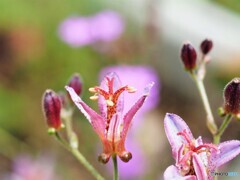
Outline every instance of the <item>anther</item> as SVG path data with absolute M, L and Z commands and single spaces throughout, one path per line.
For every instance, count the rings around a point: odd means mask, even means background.
M 129 86 L 127 86 L 126 90 L 130 93 L 134 93 L 138 90 L 136 88 Z
M 98 100 L 98 95 L 94 95 L 89 98 L 92 100 Z
M 110 106 L 114 106 L 114 105 L 113 101 L 109 100 L 106 100 L 107 105 Z
M 97 92 L 95 88 L 94 87 L 90 87 L 92 88 L 89 88 L 89 92 L 96 93 Z

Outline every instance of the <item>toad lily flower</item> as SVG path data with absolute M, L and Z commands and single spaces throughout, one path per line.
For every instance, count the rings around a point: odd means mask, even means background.
M 173 156 L 177 163 L 168 167 L 164 173 L 164 179 L 168 180 L 171 179 L 182 180 L 197 180 L 214 179 L 211 175 L 216 169 L 218 167 L 226 163 L 234 158 L 240 154 L 240 141 L 236 140 L 233 140 L 221 143 L 217 145 L 203 143 L 201 137 L 195 139 L 186 123 L 178 116 L 174 114 L 167 113 L 164 120 L 164 126 L 167 137 L 172 148 L 172 152 Z
M 125 146 L 125 141 L 127 133 L 133 118 L 136 113 L 142 106 L 146 98 L 149 94 L 150 90 L 154 83 L 150 83 L 144 90 L 143 94 L 123 117 L 123 92 L 126 91 L 129 93 L 135 93 L 136 89 L 127 85 L 123 87 L 116 73 L 108 73 L 105 77 L 101 83 L 100 87 L 96 86 L 92 88 L 89 88 L 89 91 L 95 93 L 95 94 L 89 98 L 93 100 L 98 100 L 100 114 L 97 113 L 86 104 L 82 100 L 75 92 L 71 87 L 66 86 L 66 89 L 69 93 L 73 101 L 80 111 L 85 115 L 100 138 L 103 144 L 103 153 L 99 157 L 99 161 L 103 163 L 107 163 L 110 157 L 115 154 L 119 156 L 122 161 L 127 162 L 133 157 L 130 152 L 126 151 Z

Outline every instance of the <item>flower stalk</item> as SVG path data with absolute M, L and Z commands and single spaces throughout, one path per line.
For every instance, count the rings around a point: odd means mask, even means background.
M 68 142 L 67 142 L 62 138 L 61 137 L 59 134 L 59 133 L 56 132 L 55 135 L 56 138 L 64 148 L 71 152 L 74 156 L 88 171 L 98 180 L 104 180 L 104 179 L 98 172 L 86 159 L 80 152 L 77 148 L 75 148 L 68 144 Z
M 199 92 L 203 103 L 203 105 L 207 115 L 207 126 L 210 131 L 213 135 L 217 133 L 217 126 L 214 119 L 211 108 L 210 107 L 210 106 L 206 92 L 204 84 L 202 79 L 200 79 L 194 74 L 192 74 L 192 76 Z
M 116 155 L 112 155 L 112 157 L 114 168 L 114 180 L 119 180 L 118 167 L 117 156 Z
M 227 128 L 231 121 L 233 116 L 231 114 L 227 114 L 217 133 L 214 135 L 214 142 L 215 144 L 219 144 L 220 142 L 221 137 L 225 130 Z

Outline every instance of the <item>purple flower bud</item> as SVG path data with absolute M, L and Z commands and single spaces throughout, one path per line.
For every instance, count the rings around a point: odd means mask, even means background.
M 239 115 L 240 113 L 240 78 L 235 78 L 232 80 L 225 86 L 224 91 L 224 109 L 226 113 L 230 113 L 234 115 Z
M 201 52 L 205 55 L 209 53 L 213 46 L 213 44 L 212 40 L 208 39 L 206 39 L 203 41 L 202 42 L 200 46 Z
M 181 58 L 186 69 L 188 70 L 192 70 L 194 69 L 196 65 L 196 61 L 197 55 L 194 47 L 189 43 L 185 43 L 182 48 L 181 51 Z
M 56 130 L 60 129 L 61 127 L 61 121 L 60 117 L 61 107 L 61 100 L 57 94 L 52 90 L 48 90 L 50 89 L 46 90 L 43 96 L 43 102 L 42 100 L 43 106 L 43 108 L 44 114 L 46 118 L 47 124 L 50 127 L 48 128 L 53 128 Z
M 74 73 L 70 79 L 69 83 L 68 84 L 69 87 L 73 88 L 76 93 L 76 94 L 80 95 L 82 91 L 82 81 L 79 74 L 77 73 L 75 73 L 75 75 Z

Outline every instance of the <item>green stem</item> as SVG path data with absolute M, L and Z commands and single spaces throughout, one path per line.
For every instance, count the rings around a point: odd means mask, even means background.
M 114 166 L 114 180 L 119 180 L 118 169 L 117 157 L 116 154 L 112 156 L 112 158 Z
M 197 88 L 200 94 L 204 107 L 205 110 L 207 115 L 207 127 L 208 127 L 210 131 L 213 135 L 216 134 L 217 130 L 217 126 L 216 126 L 212 112 L 210 106 L 206 92 L 205 87 L 202 79 L 201 81 L 195 74 L 192 74 L 192 76 L 197 86 Z
M 61 117 L 65 124 L 67 136 L 69 141 L 69 144 L 60 137 L 58 133 L 56 133 L 56 136 L 57 138 L 66 149 L 70 151 L 85 168 L 97 179 L 99 180 L 103 180 L 104 179 L 98 172 L 86 159 L 79 151 L 78 148 L 78 140 L 77 136 L 73 130 L 72 125 L 72 116 L 73 112 L 70 108 L 69 110 L 63 109 L 61 113 Z
M 86 159 L 79 151 L 77 148 L 74 148 L 70 146 L 69 145 L 66 141 L 62 139 L 60 135 L 57 133 L 55 133 L 56 140 L 57 139 L 60 143 L 61 145 L 73 154 L 76 158 L 90 173 L 98 180 L 104 180 L 104 179 L 98 172 Z
M 225 130 L 228 126 L 231 121 L 232 117 L 232 116 L 231 114 L 227 114 L 217 133 L 214 135 L 214 142 L 215 144 L 219 144 L 220 142 L 221 137 Z
M 72 120 L 70 116 L 69 118 L 65 119 L 65 123 L 67 135 L 70 143 L 71 147 L 76 148 L 78 148 L 78 140 L 77 136 L 73 130 L 72 125 Z

